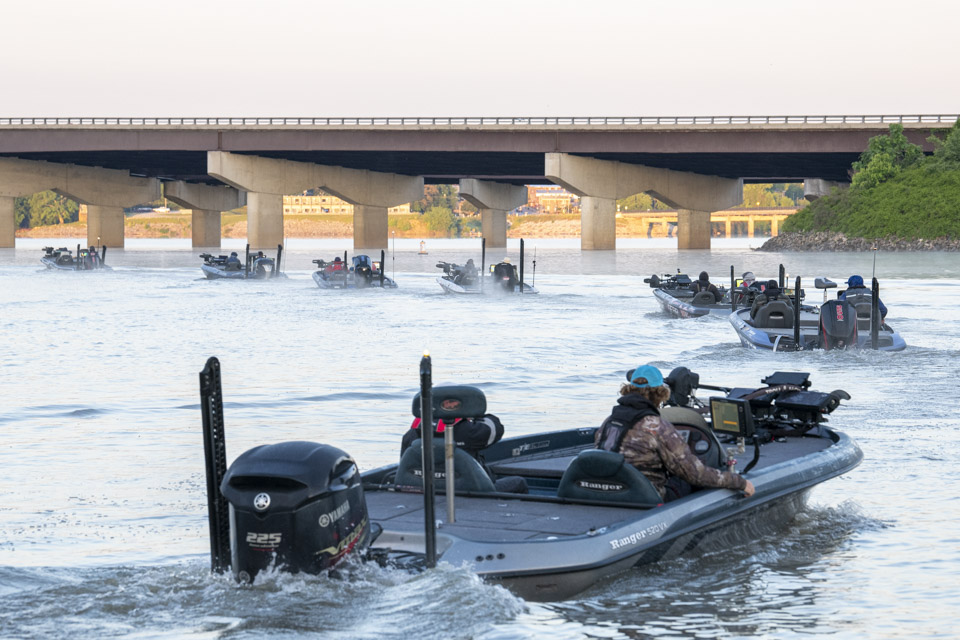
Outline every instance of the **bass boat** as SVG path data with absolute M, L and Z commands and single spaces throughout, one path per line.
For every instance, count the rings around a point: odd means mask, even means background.
M 524 248 L 525 244 L 523 239 L 520 240 L 520 266 L 513 265 L 507 257 L 500 263 L 490 265 L 489 275 L 483 275 L 485 264 L 485 237 L 482 241 L 481 256 L 481 265 L 479 272 L 471 260 L 464 265 L 439 261 L 436 266 L 444 271 L 443 275 L 438 277 L 437 281 L 446 293 L 461 294 L 479 294 L 483 293 L 504 294 L 536 294 L 540 292 L 532 285 L 524 282 L 524 271 L 525 261 Z M 536 258 L 533 262 L 535 280 Z
M 735 277 L 734 267 L 730 266 L 730 287 L 718 286 L 719 300 L 712 292 L 706 291 L 695 292 L 692 287 L 694 281 L 686 274 L 680 273 L 675 274 L 653 275 L 643 280 L 653 289 L 654 296 L 663 311 L 675 317 L 684 318 L 707 316 L 728 317 L 734 310 L 751 307 L 756 295 L 762 291 L 762 285 L 758 284 L 756 288 L 742 286 L 743 281 Z M 781 264 L 779 270 L 779 287 L 784 291 L 785 277 L 785 267 Z M 793 292 L 788 289 L 787 294 L 791 296 Z M 801 291 L 801 299 L 805 295 Z
M 384 268 L 385 253 L 382 249 L 380 262 L 373 261 L 366 255 L 357 255 L 352 258 L 352 266 L 348 267 L 347 256 L 345 251 L 342 261 L 339 256 L 332 261 L 327 261 L 320 259 L 312 261 L 320 268 L 311 276 L 320 289 L 338 289 L 397 288 L 396 282 L 385 275 Z
M 111 270 L 111 268 L 105 264 L 106 246 L 102 246 L 99 254 L 96 247 L 82 248 L 77 244 L 77 253 L 75 259 L 69 249 L 65 248 L 54 249 L 53 247 L 43 247 L 44 253 L 40 261 L 49 269 L 55 270 L 68 271 Z
M 454 445 L 453 429 L 446 428 L 442 440 L 426 428 L 395 464 L 361 473 L 350 455 L 332 445 L 298 441 L 259 446 L 242 454 L 227 468 L 219 361 L 211 357 L 200 375 L 212 565 L 214 572 L 231 571 L 237 580 L 249 582 L 268 566 L 291 572 L 320 573 L 349 555 L 429 570 L 439 561 L 470 568 L 487 581 L 498 583 L 529 600 L 556 600 L 570 597 L 613 574 L 700 548 L 720 548 L 755 535 L 757 530 L 781 526 L 799 512 L 813 486 L 854 469 L 862 459 L 861 449 L 847 436 L 826 426 L 827 418 L 848 395 L 840 390 L 824 393 L 811 390 L 807 373 L 776 373 L 761 380 L 758 387 L 723 387 L 700 384 L 698 376 L 681 366 L 668 376 L 674 406 L 663 408 L 661 416 L 673 423 L 704 464 L 743 473 L 757 489 L 750 499 L 729 489 L 701 489 L 666 504 L 647 477 L 617 453 L 594 448 L 594 426 L 503 439 L 483 451 L 483 463 Z M 433 386 L 431 357 L 425 354 L 420 363 L 420 387 L 411 411 L 426 424 L 482 415 L 487 411 L 483 391 L 473 386 Z M 529 493 L 498 493 L 494 481 L 505 476 L 523 478 Z M 695 398 L 697 388 L 716 392 L 705 405 Z
M 873 277 L 871 293 L 858 295 L 856 300 L 827 300 L 827 291 L 837 287 L 836 283 L 825 278 L 816 278 L 815 287 L 824 291 L 824 301 L 821 306 L 803 305 L 795 293 L 793 300 L 777 300 L 769 302 L 759 308 L 755 317 L 751 317 L 751 308 L 740 309 L 730 314 L 729 319 L 744 346 L 775 351 L 854 349 L 872 349 L 884 351 L 900 351 L 906 348 L 905 340 L 882 318 L 879 309 L 879 285 L 877 279 Z M 801 279 L 797 277 L 795 291 L 799 291 Z
M 278 245 L 276 259 L 267 256 L 261 251 L 252 254 L 248 243 L 245 252 L 245 261 L 241 262 L 234 252 L 229 256 L 221 255 L 215 256 L 208 253 L 199 254 L 205 262 L 200 266 L 207 279 L 224 279 L 237 280 L 287 278 L 286 274 L 280 271 L 281 258 L 283 249 L 282 245 Z

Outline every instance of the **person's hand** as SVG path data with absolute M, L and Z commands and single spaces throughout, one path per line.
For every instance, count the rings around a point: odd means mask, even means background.
M 745 497 L 749 498 L 754 495 L 755 491 L 754 485 L 749 481 L 751 480 L 746 480 L 746 485 L 742 491 Z

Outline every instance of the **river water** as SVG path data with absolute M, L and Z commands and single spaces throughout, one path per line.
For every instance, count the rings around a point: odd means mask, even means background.
M 480 299 L 445 296 L 435 281 L 437 260 L 480 259 L 477 241 L 428 241 L 429 256 L 417 255 L 418 241 L 400 241 L 386 265 L 400 286 L 395 291 L 321 292 L 310 279 L 312 258 L 330 259 L 350 246 L 335 240 L 290 240 L 284 263 L 290 279 L 270 282 L 205 281 L 189 241 L 128 241 L 128 248 L 107 253 L 113 272 L 76 274 L 41 270 L 39 259 L 45 240 L 19 240 L 17 250 L 0 250 L 0 638 L 543 638 L 957 638 L 960 596 L 960 429 L 956 372 L 960 349 L 960 256 L 953 254 L 880 254 L 875 263 L 889 320 L 910 346 L 902 353 L 852 352 L 764 353 L 744 349 L 725 319 L 673 320 L 661 314 L 642 277 L 681 269 L 725 280 L 731 266 L 773 278 L 781 261 L 791 277 L 871 275 L 872 254 L 764 254 L 751 251 L 749 240 L 716 241 L 711 252 L 677 252 L 671 240 L 620 240 L 618 252 L 580 253 L 577 241 L 528 240 L 527 281 L 535 247 L 537 296 Z M 350 452 L 364 470 L 395 461 L 418 381 L 417 366 L 424 348 L 433 355 L 435 381 L 479 384 L 510 435 L 599 423 L 608 413 L 625 370 L 650 361 L 664 369 L 687 365 L 707 383 L 747 387 L 776 370 L 809 371 L 817 390 L 846 389 L 853 398 L 832 415 L 831 425 L 854 436 L 866 455 L 859 469 L 815 488 L 808 508 L 786 528 L 732 547 L 630 571 L 563 603 L 528 603 L 456 566 L 421 574 L 358 565 L 346 579 L 276 574 L 250 588 L 210 574 L 197 374 L 211 354 L 222 360 L 228 461 L 256 444 L 297 439 L 332 443 Z M 514 241 L 506 253 L 518 260 Z

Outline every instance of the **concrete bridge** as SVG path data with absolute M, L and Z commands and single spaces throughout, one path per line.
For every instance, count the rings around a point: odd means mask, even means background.
M 219 246 L 220 212 L 247 204 L 250 245 L 265 249 L 283 241 L 282 195 L 319 188 L 354 205 L 354 246 L 361 250 L 387 247 L 387 208 L 422 198 L 424 183 L 458 183 L 461 195 L 481 210 L 483 234 L 492 247 L 506 245 L 506 212 L 526 202 L 525 184 L 556 183 L 581 196 L 582 250 L 614 250 L 616 200 L 645 191 L 676 209 L 680 249 L 710 247 L 710 214 L 741 203 L 743 182 L 804 182 L 812 198 L 849 179 L 849 166 L 866 147 L 869 138 L 886 132 L 891 123 L 902 123 L 910 140 L 930 151 L 926 138 L 953 125 L 958 115 L 850 116 L 631 118 L 0 118 L 0 246 L 14 246 L 13 198 L 49 188 L 88 205 L 88 241 L 123 246 L 123 207 L 153 201 L 162 195 L 193 211 L 194 246 Z
M 783 207 L 779 208 L 731 209 L 711 212 L 710 223 L 722 223 L 724 227 L 724 237 L 728 238 L 732 237 L 732 225 L 736 222 L 747 222 L 747 237 L 753 238 L 755 233 L 755 222 L 765 222 L 770 223 L 771 237 L 777 236 L 779 232 L 779 224 L 784 220 L 797 211 L 797 207 Z M 619 214 L 625 217 L 640 219 L 642 227 L 648 229 L 648 237 L 653 228 L 659 227 L 664 236 L 670 236 L 670 226 L 678 224 L 678 211 L 664 210 L 662 211 L 646 211 L 638 212 L 626 211 Z

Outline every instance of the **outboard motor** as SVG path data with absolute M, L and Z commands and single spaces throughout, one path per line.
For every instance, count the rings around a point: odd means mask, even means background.
M 359 471 L 353 459 L 343 451 L 332 446 L 302 441 L 295 441 L 257 447 L 242 454 L 229 468 L 220 486 L 221 493 L 229 502 L 231 568 L 235 577 L 242 582 L 252 582 L 258 572 L 272 565 L 282 570 L 294 572 L 318 573 L 333 566 L 350 552 L 364 550 L 370 543 L 370 525 Z
M 857 320 L 856 311 L 852 304 L 843 300 L 832 300 L 823 304 L 820 308 L 820 318 L 819 331 L 821 347 L 825 350 L 853 348 L 858 347 Z

